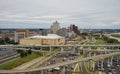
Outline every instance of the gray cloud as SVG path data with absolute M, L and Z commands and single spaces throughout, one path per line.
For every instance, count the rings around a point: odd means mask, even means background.
M 43 28 L 49 28 L 53 21 L 58 20 L 61 24 L 61 26 L 65 26 L 66 27 L 70 24 L 75 24 L 79 26 L 79 28 L 115 28 L 120 29 L 120 14 L 119 16 L 120 11 L 119 6 L 120 8 L 120 0 L 83 0 L 0 0 L 0 28 L 8 28 L 21 27 L 32 28 L 36 27 Z

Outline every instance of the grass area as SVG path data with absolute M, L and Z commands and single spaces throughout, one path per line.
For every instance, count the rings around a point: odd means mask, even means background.
M 102 39 L 96 39 L 96 44 L 105 44 L 107 42 Z
M 12 61 L 8 62 L 4 64 L 0 64 L 0 69 L 8 69 L 6 70 L 11 69 L 12 69 L 24 63 L 34 59 L 38 57 L 42 56 L 42 53 L 38 52 L 33 52 L 32 54 L 22 58 L 18 58 Z
M 114 37 L 116 37 L 120 38 L 120 34 L 110 34 Z

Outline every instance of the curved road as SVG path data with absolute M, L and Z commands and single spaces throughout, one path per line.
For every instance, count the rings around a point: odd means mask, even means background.
M 15 55 L 11 56 L 7 58 L 0 60 L 0 64 L 2 64 L 8 62 L 17 58 L 21 56 L 18 54 Z
M 113 53 L 100 55 L 89 57 L 84 58 L 80 59 L 82 58 L 71 61 L 68 62 L 67 60 L 67 62 L 57 63 L 49 66 L 43 67 L 38 68 L 30 70 L 0 70 L 0 73 L 19 73 L 28 72 L 39 71 L 53 68 L 67 65 L 72 64 L 79 62 L 91 60 L 92 59 L 97 61 L 98 60 L 99 60 L 109 57 L 117 55 L 120 55 L 120 52 L 115 52 Z

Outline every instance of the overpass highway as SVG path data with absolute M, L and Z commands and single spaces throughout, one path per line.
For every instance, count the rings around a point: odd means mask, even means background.
M 84 45 L 76 44 L 74 45 L 0 45 L 0 48 L 4 47 L 2 48 L 7 47 L 120 47 L 120 44 L 116 44 L 115 45 L 113 44 L 98 45 L 95 44 L 91 45 Z
M 87 49 L 81 48 L 83 49 L 78 49 L 81 50 L 88 51 L 101 52 L 120 52 L 120 50 L 107 49 L 100 49 L 92 50 L 94 49 L 89 50 L 91 49 Z M 41 50 L 31 49 L 32 51 L 39 52 L 50 52 L 50 51 Z M 63 52 L 59 51 L 52 51 L 52 52 L 59 53 L 70 52 L 74 52 L 72 51 L 61 51 Z M 24 50 L 28 50 L 30 49 L 22 48 L 17 48 L 16 49 Z
M 74 60 L 67 62 L 69 61 L 66 62 L 58 63 L 51 65 L 43 67 L 37 68 L 30 70 L 0 70 L 0 73 L 20 73 L 29 72 L 40 71 L 49 69 L 62 66 L 73 64 L 84 61 L 94 60 L 98 61 L 96 60 L 99 60 L 109 57 L 117 55 L 120 55 L 120 52 L 112 52 L 114 53 L 104 54 L 95 56 L 83 58 L 82 59 L 80 58 Z

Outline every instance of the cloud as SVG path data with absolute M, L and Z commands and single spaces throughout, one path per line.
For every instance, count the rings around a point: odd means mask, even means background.
M 81 28 L 113 28 L 113 26 L 119 26 L 115 28 L 119 28 L 120 26 L 120 14 L 119 16 L 120 11 L 119 6 L 120 8 L 120 0 L 103 0 L 105 1 L 99 0 L 79 0 L 11 0 L 0 0 L 0 29 L 2 25 L 2 27 L 6 27 L 7 29 L 7 25 L 9 25 L 10 23 L 11 28 L 15 26 L 11 24 L 16 24 L 16 28 L 17 26 L 17 24 L 24 24 L 20 26 L 25 26 L 27 23 L 27 27 L 29 24 L 29 27 L 35 27 L 30 25 L 35 24 L 39 24 L 39 25 L 43 24 L 45 25 L 46 23 L 46 27 L 49 27 L 52 23 L 53 22 L 57 20 L 58 20 L 61 25 L 64 26 L 66 25 L 67 26 L 70 24 L 75 24 L 79 26 Z M 4 26 L 5 24 L 6 26 Z M 48 25 L 49 23 L 49 26 Z
M 119 25 L 120 27 L 120 21 L 118 22 L 112 22 L 112 24 L 117 25 Z

